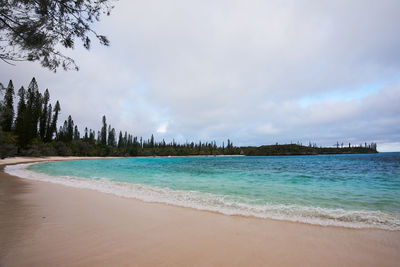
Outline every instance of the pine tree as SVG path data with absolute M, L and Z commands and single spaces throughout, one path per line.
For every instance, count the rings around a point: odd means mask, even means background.
M 66 119 L 63 124 L 63 126 L 60 126 L 57 136 L 57 139 L 60 141 L 66 142 L 70 141 L 68 135 L 68 122 Z
M 15 133 L 18 137 L 18 143 L 20 147 L 25 147 L 28 141 L 27 133 L 25 131 L 26 125 L 25 127 L 26 121 L 25 123 L 26 113 L 26 102 L 25 98 L 26 92 L 24 88 L 25 87 L 21 87 L 18 92 L 19 100 L 17 108 L 17 114 L 15 122 L 15 127 L 14 131 Z
M 92 132 L 91 128 L 89 134 L 90 132 L 89 137 L 91 143 L 95 143 L 95 131 L 93 130 Z
M 28 88 L 26 92 L 26 108 L 23 121 L 24 121 L 24 132 L 26 144 L 27 144 L 32 140 L 34 136 L 33 113 L 33 106 L 35 95 L 31 87 L 28 87 Z
M 108 137 L 108 145 L 114 147 L 115 145 L 115 129 L 110 127 L 112 126 L 110 125 L 109 124 Z
M 153 148 L 154 146 L 154 137 L 152 133 L 150 141 L 150 147 Z
M 107 134 L 108 132 L 107 141 L 107 145 L 110 145 L 111 139 L 110 140 L 111 129 L 111 125 L 108 125 L 108 129 Z
M 68 118 L 66 130 L 66 139 L 67 141 L 71 141 L 73 140 L 74 132 L 74 123 L 72 119 L 71 115 L 69 115 Z
M 127 131 L 125 131 L 123 139 L 123 146 L 126 147 L 128 143 Z
M 132 140 L 132 135 L 130 134 L 128 134 L 126 142 L 126 146 L 130 147 L 133 143 Z
M 33 127 L 34 133 L 33 131 L 34 137 L 40 136 L 39 135 L 39 126 L 40 118 L 42 110 L 42 103 L 43 97 L 41 93 L 38 90 L 35 92 L 35 96 L 33 106 Z
M 43 96 L 42 103 L 42 108 L 40 116 L 40 119 L 39 132 L 41 139 L 41 140 L 45 141 L 47 131 L 48 113 L 48 103 L 50 99 L 50 97 L 48 89 L 46 89 Z
M 13 105 L 14 91 L 14 87 L 12 81 L 10 80 L 4 96 L 4 105 L 1 120 L 1 127 L 3 131 L 10 132 L 12 128 L 14 117 L 14 109 Z
M 60 106 L 59 101 L 57 101 L 54 108 L 54 112 L 53 116 L 49 133 L 49 140 L 50 142 L 55 132 L 57 134 L 56 130 L 58 117 L 61 110 Z
M 47 109 L 46 130 L 45 138 L 45 142 L 51 142 L 53 137 L 53 132 L 51 127 L 52 121 L 51 123 L 52 117 L 52 106 L 53 105 L 49 104 Z
M 80 140 L 80 133 L 76 124 L 74 128 L 74 133 L 73 140 Z
M 29 113 L 30 114 L 26 114 L 27 118 L 27 122 L 29 122 L 27 125 L 27 129 L 29 136 L 29 140 L 36 137 L 37 136 L 38 128 L 38 124 L 41 111 L 41 95 L 39 92 L 37 83 L 35 78 L 32 78 L 32 79 L 28 87 L 27 96 L 27 113 Z
M 100 142 L 101 144 L 106 145 L 107 143 L 107 128 L 106 117 L 104 114 L 102 120 L 103 125 L 101 129 Z
M 127 146 L 130 146 L 135 145 L 137 147 L 139 143 L 138 144 L 137 137 L 133 138 L 133 137 L 130 133 L 128 136 L 128 139 L 126 143 L 127 143 Z
M 122 131 L 120 131 L 119 135 L 118 144 L 118 148 L 121 148 L 123 145 L 123 140 Z

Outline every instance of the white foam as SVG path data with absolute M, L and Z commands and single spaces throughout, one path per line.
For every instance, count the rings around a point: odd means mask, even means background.
M 34 172 L 25 168 L 32 164 L 7 165 L 4 170 L 8 173 L 22 178 L 49 182 L 73 187 L 89 189 L 124 197 L 138 199 L 147 202 L 165 203 L 180 206 L 222 213 L 228 215 L 233 215 L 252 216 L 260 218 L 266 218 L 306 223 L 327 226 L 338 226 L 354 228 L 374 228 L 390 230 L 400 230 L 400 221 L 399 216 L 378 211 L 331 209 L 316 207 L 309 207 L 297 205 L 251 205 L 240 202 L 232 197 L 194 191 L 173 190 L 138 184 L 116 182 L 112 182 L 105 179 L 97 180 L 63 176 L 65 177 L 56 177 Z

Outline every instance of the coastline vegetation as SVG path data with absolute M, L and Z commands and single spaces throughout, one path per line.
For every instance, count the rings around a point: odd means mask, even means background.
M 183 144 L 178 143 L 174 140 L 168 143 L 164 140 L 156 141 L 153 135 L 149 138 L 138 137 L 126 132 L 121 131 L 117 134 L 116 129 L 107 123 L 106 116 L 102 116 L 102 125 L 101 130 L 97 131 L 85 127 L 82 135 L 70 115 L 57 130 L 57 123 L 61 108 L 59 101 L 52 105 L 48 88 L 42 95 L 34 77 L 27 88 L 22 87 L 17 91 L 18 99 L 17 106 L 14 102 L 15 94 L 12 80 L 5 88 L 0 82 L 0 157 L 21 156 L 117 156 L 125 157 L 132 156 L 173 156 L 206 155 L 242 155 L 253 156 L 276 155 L 305 155 L 328 154 L 371 153 L 377 153 L 376 143 L 355 145 L 346 145 L 337 143 L 335 147 L 319 147 L 315 144 L 304 145 L 300 144 L 267 145 L 256 147 L 237 147 L 228 139 L 226 144 L 218 146 L 215 141 L 209 142 L 187 142 Z

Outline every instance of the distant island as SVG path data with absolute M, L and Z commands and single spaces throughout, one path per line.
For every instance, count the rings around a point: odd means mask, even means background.
M 337 147 L 328 147 L 306 146 L 295 144 L 271 145 L 267 145 L 256 147 L 248 147 L 242 148 L 245 155 L 250 156 L 262 156 L 285 155 L 308 155 L 331 154 L 351 154 L 374 153 L 378 153 L 376 143 L 368 144 L 365 143 L 364 146 L 353 146 L 352 147 L 350 143 L 349 146 L 345 147 L 337 145 Z
M 97 131 L 85 127 L 84 134 L 80 133 L 71 116 L 57 129 L 57 121 L 62 107 L 58 100 L 53 107 L 50 101 L 50 92 L 46 89 L 44 93 L 40 93 L 36 80 L 33 78 L 26 91 L 22 86 L 18 91 L 18 102 L 16 108 L 14 104 L 15 91 L 11 79 L 7 87 L 0 84 L 0 111 L 0 157 L 23 156 L 114 156 L 124 157 L 141 156 L 185 156 L 208 155 L 212 156 L 223 155 L 263 156 L 286 155 L 348 154 L 365 153 L 377 153 L 377 143 L 354 145 L 346 145 L 337 143 L 335 147 L 320 147 L 311 143 L 307 146 L 300 144 L 283 144 L 267 145 L 256 147 L 249 146 L 243 147 L 234 146 L 230 139 L 218 146 L 215 141 L 207 142 L 187 142 L 183 144 L 178 143 L 174 140 L 167 142 L 163 139 L 157 142 L 152 134 L 148 140 L 125 132 L 119 131 L 118 137 L 115 129 L 107 123 L 105 115 L 102 119 L 102 128 Z

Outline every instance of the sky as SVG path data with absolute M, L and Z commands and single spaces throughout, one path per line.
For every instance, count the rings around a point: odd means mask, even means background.
M 118 131 L 123 130 L 148 139 L 152 132 L 157 140 L 198 141 L 215 141 L 219 144 L 229 138 L 236 145 L 256 145 L 281 143 L 315 143 L 326 147 L 337 143 L 354 144 L 377 142 L 379 151 L 400 151 L 400 23 L 400 0 L 341 0 L 331 1 L 315 0 L 205 1 L 174 0 L 170 1 L 152 0 L 145 1 L 119 0 L 110 15 L 94 25 L 97 32 L 107 36 L 111 43 L 110 48 L 94 44 L 88 52 L 78 43 L 74 50 L 66 50 L 65 54 L 74 58 L 80 69 L 54 73 L 41 67 L 38 62 L 17 62 L 15 67 L 0 62 L 0 82 L 6 85 L 11 78 L 15 87 L 27 86 L 34 76 L 42 92 L 48 87 L 52 103 L 60 99 L 61 109 L 60 125 L 69 114 L 82 132 L 86 126 L 97 131 L 101 128 L 101 116 L 106 115 L 108 123 Z

